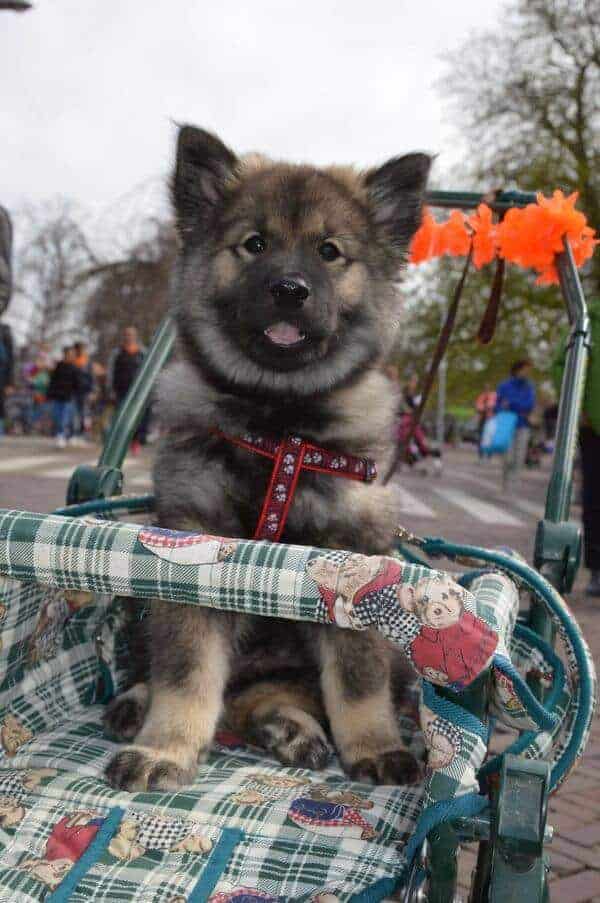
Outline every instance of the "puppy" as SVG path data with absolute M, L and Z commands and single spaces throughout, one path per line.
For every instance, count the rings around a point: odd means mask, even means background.
M 174 306 L 181 357 L 164 375 L 158 393 L 158 406 L 166 436 L 157 454 L 154 475 L 159 526 L 236 537 L 253 537 L 274 462 L 228 441 L 249 434 L 281 438 L 296 436 L 337 453 L 375 459 L 382 475 L 391 460 L 395 398 L 381 367 L 394 337 L 398 314 L 398 285 L 410 240 L 419 224 L 430 158 L 420 152 L 398 157 L 371 171 L 278 163 L 256 156 L 240 159 L 214 135 L 186 125 L 179 132 L 172 196 L 181 247 L 174 279 Z M 189 606 L 174 606 L 155 600 L 147 620 L 148 648 L 138 664 L 131 689 L 113 701 L 106 714 L 109 732 L 134 743 L 116 754 L 105 772 L 111 785 L 128 790 L 169 789 L 192 782 L 198 762 L 208 753 L 219 720 L 263 746 L 288 765 L 318 769 L 326 764 L 332 740 L 346 773 L 360 782 L 407 783 L 419 778 L 416 762 L 403 746 L 395 715 L 393 692 L 399 655 L 376 631 L 359 632 L 231 614 Z M 378 554 L 390 552 L 397 515 L 395 492 L 380 479 L 367 483 L 302 470 L 281 541 Z

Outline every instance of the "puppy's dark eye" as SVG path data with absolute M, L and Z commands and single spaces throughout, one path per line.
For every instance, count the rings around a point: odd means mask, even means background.
M 341 256 L 341 253 L 337 246 L 331 241 L 325 241 L 320 246 L 318 250 L 321 257 L 328 262 L 332 262 Z
M 243 245 L 246 251 L 255 255 L 262 253 L 266 248 L 266 241 L 260 234 L 253 234 L 247 238 Z

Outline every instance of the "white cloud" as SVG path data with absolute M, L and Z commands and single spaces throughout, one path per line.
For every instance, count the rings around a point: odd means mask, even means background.
M 221 0 L 210 4 L 194 0 L 119 0 L 118 4 L 92 0 L 38 0 L 33 11 L 20 15 L 1 13 L 0 52 L 2 163 L 0 201 L 12 208 L 51 195 L 64 194 L 99 212 L 140 183 L 169 171 L 174 135 L 172 120 L 189 121 L 214 129 L 237 150 L 261 149 L 273 155 L 320 162 L 353 161 L 367 165 L 404 150 L 419 148 L 437 152 L 441 168 L 455 160 L 454 137 L 433 84 L 442 71 L 439 54 L 463 41 L 470 28 L 493 24 L 501 4 L 498 0 L 456 0 L 451 4 L 427 0 L 416 3 L 403 0 L 305 0 L 301 2 Z

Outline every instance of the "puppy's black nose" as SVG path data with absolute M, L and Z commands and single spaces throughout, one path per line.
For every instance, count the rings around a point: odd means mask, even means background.
M 291 274 L 279 278 L 270 284 L 270 290 L 277 306 L 292 308 L 300 308 L 311 292 L 308 285 L 301 275 Z

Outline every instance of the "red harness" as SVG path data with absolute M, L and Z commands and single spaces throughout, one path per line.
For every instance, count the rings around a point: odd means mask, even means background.
M 267 540 L 278 542 L 283 532 L 300 474 L 303 469 L 365 482 L 372 482 L 377 476 L 376 463 L 370 459 L 330 451 L 293 436 L 280 440 L 262 436 L 246 434 L 242 439 L 214 429 L 214 434 L 248 451 L 272 459 L 274 464 L 263 506 L 253 538 L 257 540 Z

